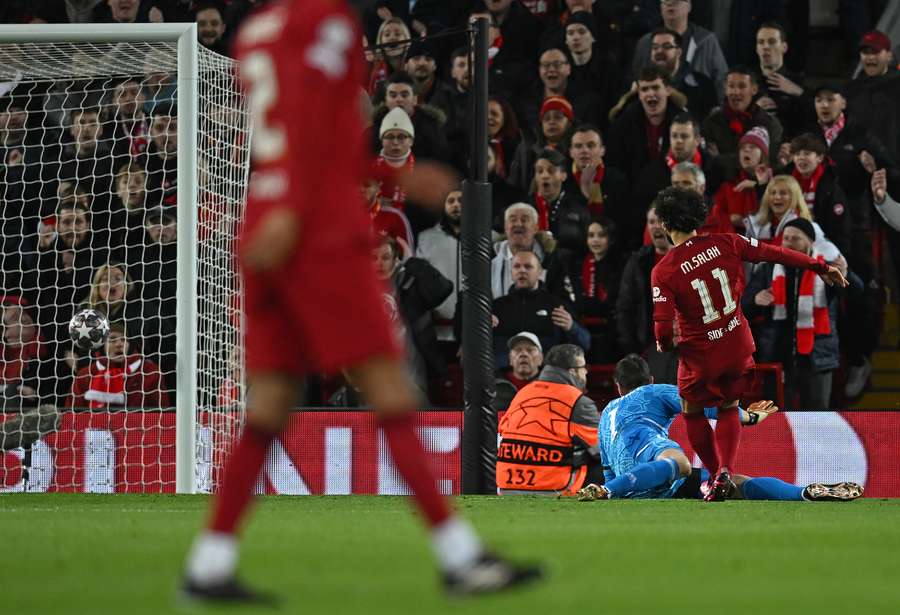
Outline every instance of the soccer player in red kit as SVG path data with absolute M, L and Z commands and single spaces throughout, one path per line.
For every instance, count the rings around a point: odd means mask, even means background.
M 447 591 L 467 595 L 500 590 L 540 576 L 537 568 L 515 566 L 486 551 L 471 526 L 453 512 L 427 468 L 425 452 L 414 430 L 411 412 L 418 402 L 383 306 L 381 282 L 376 278 L 370 259 L 374 241 L 359 190 L 367 168 L 359 101 L 362 66 L 361 33 L 343 0 L 299 0 L 274 2 L 248 19 L 237 35 L 236 48 L 253 118 L 252 156 L 253 166 L 245 226 L 237 249 L 245 287 L 245 355 L 250 384 L 247 421 L 227 463 L 207 527 L 195 541 L 188 556 L 183 592 L 187 598 L 214 601 L 253 602 L 269 600 L 235 580 L 238 523 L 247 509 L 269 445 L 282 430 L 302 390 L 303 377 L 310 372 L 332 372 L 345 367 L 375 411 L 397 469 L 409 487 L 427 526 Z M 419 176 L 420 195 L 435 195 L 436 206 L 451 186 L 451 177 L 432 168 L 430 176 Z M 416 177 L 411 177 L 408 189 L 415 193 Z
M 734 465 L 741 429 L 738 403 L 752 376 L 754 344 L 750 328 L 741 310 L 740 301 L 744 286 L 744 262 L 776 262 L 788 267 L 812 269 L 828 284 L 846 286 L 847 282 L 837 268 L 798 252 L 767 244 L 732 233 L 698 235 L 697 231 L 704 223 L 707 213 L 702 197 L 692 191 L 672 187 L 661 191 L 655 200 L 656 214 L 675 245 L 652 270 L 651 278 L 656 340 L 660 351 L 674 347 L 674 321 L 676 316 L 680 331 L 678 383 L 689 440 L 712 477 L 706 497 L 708 501 L 723 500 L 731 482 L 729 470 Z M 715 436 L 703 413 L 704 407 L 719 407 Z

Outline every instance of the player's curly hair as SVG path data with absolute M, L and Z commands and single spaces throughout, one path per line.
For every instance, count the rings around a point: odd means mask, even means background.
M 700 228 L 706 220 L 707 214 L 707 208 L 702 196 L 693 191 L 673 186 L 660 191 L 653 203 L 657 216 L 668 231 L 678 231 L 684 233 L 690 233 Z

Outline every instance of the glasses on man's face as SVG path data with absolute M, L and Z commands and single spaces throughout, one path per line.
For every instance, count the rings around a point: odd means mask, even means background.
M 411 137 L 405 134 L 399 134 L 397 135 L 386 135 L 382 136 L 382 141 L 399 142 L 404 142 L 409 141 Z
M 666 51 L 670 51 L 677 48 L 677 46 L 671 43 L 664 43 L 660 44 L 651 44 L 651 51 L 656 51 L 661 50 Z
M 568 65 L 568 61 L 554 61 L 552 62 L 543 62 L 539 64 L 540 68 L 545 70 L 550 69 L 554 69 L 558 70 L 567 65 Z
M 588 367 L 587 364 L 582 364 L 580 365 L 576 365 L 571 368 L 572 369 L 579 370 L 583 370 L 587 371 Z

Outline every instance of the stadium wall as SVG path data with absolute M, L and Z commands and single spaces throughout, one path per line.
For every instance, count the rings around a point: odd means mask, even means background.
M 0 454 L 0 492 L 21 492 L 174 493 L 176 480 L 174 412 L 138 412 L 68 412 L 63 415 L 59 430 L 34 444 L 28 452 L 18 449 Z M 892 411 L 783 412 L 744 432 L 736 471 L 755 476 L 774 476 L 798 484 L 852 480 L 865 485 L 867 497 L 900 497 L 900 412 Z M 308 410 L 295 413 L 282 438 L 272 447 L 257 491 L 272 494 L 406 494 L 406 490 L 386 452 L 386 447 L 372 413 L 359 411 Z M 457 494 L 461 492 L 460 453 L 463 413 L 454 409 L 417 412 L 417 428 L 430 454 L 432 468 L 444 493 Z M 198 432 L 197 476 L 201 489 L 209 490 L 221 443 L 212 441 L 215 433 L 201 423 Z M 672 426 L 672 435 L 692 455 L 680 418 Z

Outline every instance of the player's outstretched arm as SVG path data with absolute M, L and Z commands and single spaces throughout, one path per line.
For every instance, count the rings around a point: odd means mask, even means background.
M 401 174 L 398 179 L 409 199 L 417 204 L 433 210 L 442 210 L 447 193 L 459 187 L 459 178 L 451 168 L 440 163 L 424 161 L 416 161 L 415 167 L 412 173 Z
M 827 285 L 836 285 L 839 287 L 843 288 L 848 286 L 848 281 L 841 271 L 836 267 L 832 265 L 828 265 L 825 273 L 819 273 L 819 275 Z
M 737 242 L 743 249 L 742 258 L 747 261 L 754 262 L 776 262 L 788 267 L 810 269 L 817 273 L 829 285 L 837 285 L 845 288 L 849 283 L 837 267 L 832 266 L 798 251 L 760 242 L 754 238 L 747 238 L 739 236 L 741 240 Z

